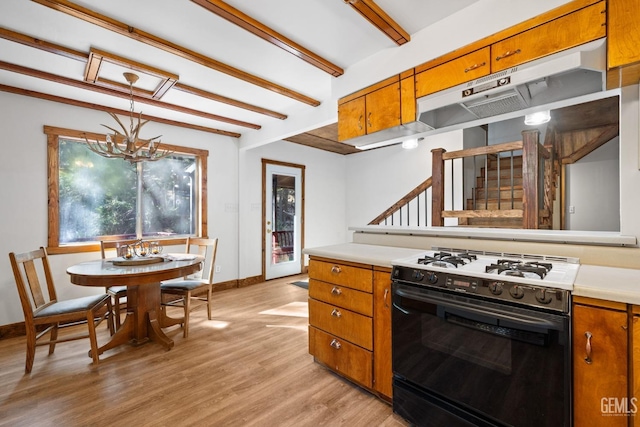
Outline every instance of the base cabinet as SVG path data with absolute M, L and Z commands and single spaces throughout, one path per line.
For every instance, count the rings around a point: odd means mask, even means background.
M 604 427 L 627 426 L 629 421 L 630 400 L 628 396 L 628 316 L 625 304 L 602 301 L 575 297 L 573 308 L 573 340 L 572 344 L 573 356 L 573 414 L 575 427 Z
M 376 393 L 387 400 L 391 399 L 392 391 L 391 352 L 391 313 L 390 308 L 391 270 L 370 265 L 348 263 L 343 261 L 312 257 L 309 264 L 309 352 L 319 362 L 341 375 Z

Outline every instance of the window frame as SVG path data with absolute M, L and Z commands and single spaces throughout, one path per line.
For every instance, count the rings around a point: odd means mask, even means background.
M 44 126 L 44 132 L 47 136 L 48 216 L 48 239 L 47 250 L 49 254 L 64 254 L 100 251 L 99 242 L 65 244 L 61 245 L 59 239 L 59 139 L 61 138 L 79 141 L 86 144 L 85 137 L 92 140 L 106 141 L 106 134 L 103 134 L 49 126 Z M 207 216 L 207 172 L 208 150 L 167 144 L 163 142 L 162 148 L 178 153 L 195 156 L 199 179 L 199 189 L 196 195 L 198 201 L 196 234 L 203 237 L 208 235 Z M 186 240 L 185 236 L 179 238 L 153 239 L 160 242 L 163 246 L 184 244 Z

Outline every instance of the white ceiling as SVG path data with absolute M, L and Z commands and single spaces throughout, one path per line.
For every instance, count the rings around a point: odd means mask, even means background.
M 189 0 L 76 0 L 74 3 L 186 48 L 322 102 L 330 102 L 332 82 L 336 78 L 212 13 Z M 312 114 L 314 108 L 293 99 L 259 87 L 34 2 L 26 0 L 1 0 L 0 5 L 0 27 L 48 42 L 87 53 L 93 48 L 121 56 L 178 75 L 180 83 L 282 113 L 293 119 L 299 114 Z M 342 0 L 228 0 L 227 3 L 345 70 L 354 64 L 383 50 L 397 48 L 394 42 L 373 26 Z M 411 35 L 426 27 L 474 3 L 479 0 L 376 0 L 377 4 Z M 0 38 L 0 61 L 30 68 L 82 82 L 86 63 Z M 125 110 L 130 106 L 126 99 L 0 69 L 0 84 Z M 162 98 L 164 102 L 259 125 L 264 129 L 278 124 L 278 119 L 172 89 Z M 136 109 L 150 115 L 246 135 L 261 131 L 136 102 Z M 104 66 L 99 75 L 125 83 L 118 66 Z M 152 88 L 157 82 L 142 78 L 135 87 Z

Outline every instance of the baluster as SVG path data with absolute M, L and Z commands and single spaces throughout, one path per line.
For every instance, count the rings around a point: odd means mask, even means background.
M 489 176 L 488 169 L 488 155 L 485 155 L 485 163 L 484 170 L 485 174 L 484 179 L 485 199 L 485 210 L 488 210 L 488 174 Z
M 514 205 L 514 152 L 515 151 L 511 150 L 510 166 L 510 170 L 511 190 L 511 209 L 513 210 L 515 206 Z
M 476 163 L 477 159 L 477 155 L 473 155 L 473 176 L 472 197 L 472 202 L 473 210 L 476 210 L 477 208 L 476 192 L 477 186 L 477 168 Z
M 502 209 L 501 208 L 501 153 L 497 153 L 497 190 L 498 210 Z

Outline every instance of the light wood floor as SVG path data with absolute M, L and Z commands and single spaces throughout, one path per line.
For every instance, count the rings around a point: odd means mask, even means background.
M 318 365 L 309 354 L 306 310 L 307 290 L 288 283 L 304 276 L 271 281 L 257 285 L 215 293 L 214 319 L 208 322 L 205 309 L 193 312 L 189 339 L 183 339 L 179 326 L 164 330 L 176 343 L 169 352 L 154 342 L 135 347 L 126 345 L 103 354 L 99 366 L 93 366 L 87 354 L 89 343 L 83 340 L 59 344 L 53 356 L 47 356 L 47 346 L 38 347 L 32 373 L 24 375 L 25 341 L 24 337 L 0 340 L 0 426 L 190 426 L 407 426 L 405 422 L 392 412 L 391 406 Z M 106 328 L 100 326 L 99 344 L 109 337 Z

